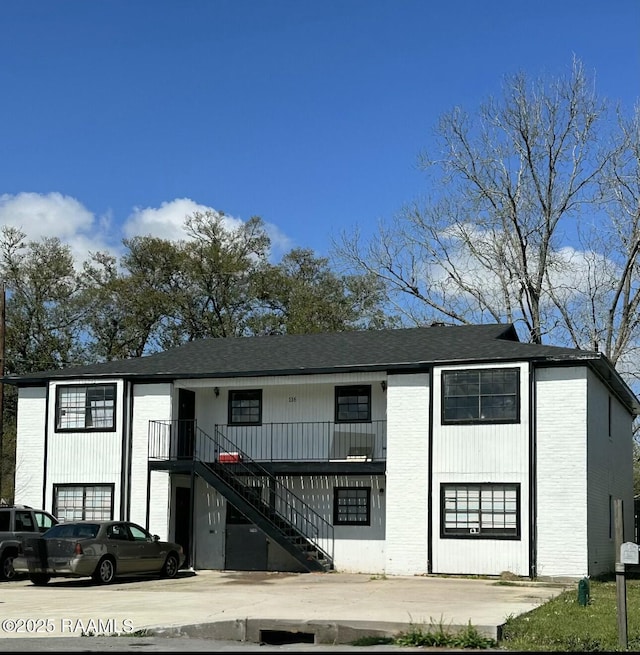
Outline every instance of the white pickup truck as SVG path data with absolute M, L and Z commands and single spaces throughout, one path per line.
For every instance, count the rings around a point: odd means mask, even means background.
M 13 560 L 17 555 L 22 537 L 32 536 L 36 532 L 42 533 L 59 522 L 54 516 L 43 510 L 39 510 L 23 505 L 0 505 L 0 580 L 11 580 L 15 578 L 16 574 L 13 567 Z

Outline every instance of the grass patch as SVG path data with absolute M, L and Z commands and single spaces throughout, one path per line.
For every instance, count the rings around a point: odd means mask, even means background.
M 482 649 L 491 648 L 497 645 L 496 641 L 483 635 L 470 623 L 462 630 L 454 631 L 449 626 L 445 626 L 442 620 L 436 623 L 432 619 L 429 626 L 411 624 L 410 629 L 393 637 L 364 636 L 355 640 L 349 644 L 355 646 L 394 645 L 408 647 L 438 647 L 449 648 Z
M 396 636 L 393 641 L 394 645 L 409 647 L 435 647 L 458 648 L 470 648 L 483 649 L 495 647 L 497 644 L 495 640 L 483 635 L 470 623 L 462 630 L 454 631 L 449 626 L 445 626 L 442 619 L 438 622 L 431 620 L 430 625 L 412 625 L 409 630 Z
M 615 580 L 592 580 L 590 584 L 589 603 L 584 606 L 578 603 L 577 587 L 563 592 L 543 605 L 523 615 L 509 618 L 504 625 L 500 645 L 509 650 L 518 651 L 609 652 L 625 650 L 618 645 L 617 601 Z M 640 579 L 627 580 L 627 630 L 629 651 L 640 652 Z

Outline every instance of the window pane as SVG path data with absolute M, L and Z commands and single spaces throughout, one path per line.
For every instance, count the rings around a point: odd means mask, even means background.
M 112 507 L 113 487 L 109 485 L 72 485 L 55 487 L 55 501 L 54 514 L 62 521 L 68 521 L 89 519 L 96 520 L 110 520 L 112 516 Z
M 341 422 L 363 422 L 370 421 L 371 413 L 371 386 L 361 386 L 357 387 L 336 387 L 336 421 Z
M 115 426 L 115 385 L 92 385 L 86 386 L 58 387 L 57 404 L 57 428 L 63 430 L 98 429 L 113 430 Z
M 519 538 L 519 510 L 518 505 L 519 485 L 507 484 L 479 484 L 444 485 L 441 488 L 441 514 L 442 536 L 505 537 Z
M 249 390 L 247 391 L 231 391 L 229 394 L 229 423 L 234 424 L 261 424 L 262 390 Z
M 348 524 L 352 525 L 357 524 L 369 525 L 370 521 L 370 488 L 334 488 L 334 524 Z
M 519 398 L 519 369 L 481 369 L 470 371 L 443 371 L 443 421 L 448 422 L 483 421 L 514 421 L 518 420 Z

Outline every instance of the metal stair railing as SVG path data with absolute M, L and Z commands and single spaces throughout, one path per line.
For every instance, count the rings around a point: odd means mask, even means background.
M 333 526 L 298 496 L 289 489 L 273 474 L 241 450 L 217 428 L 215 438 L 198 427 L 195 421 L 167 420 L 163 421 L 150 421 L 149 457 L 153 459 L 179 459 L 176 448 L 171 442 L 171 434 L 188 433 L 193 447 L 192 458 L 233 489 L 287 541 L 304 554 L 312 554 L 320 562 L 324 561 L 324 569 L 333 566 L 333 549 L 334 543 Z M 270 497 L 268 503 L 255 495 L 255 490 L 265 488 L 264 480 Z M 247 484 L 246 480 L 260 481 L 259 486 Z

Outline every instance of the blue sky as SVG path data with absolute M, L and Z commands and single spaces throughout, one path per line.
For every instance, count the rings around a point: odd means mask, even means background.
M 415 162 L 419 151 L 429 146 L 438 117 L 457 104 L 472 112 L 489 94 L 499 95 L 503 76 L 523 70 L 531 75 L 567 73 L 575 54 L 596 77 L 598 92 L 630 109 L 640 98 L 640 0 L 321 0 L 1 0 L 0 7 L 0 223 L 18 224 L 32 238 L 54 234 L 72 245 L 79 256 L 89 250 L 116 248 L 125 235 L 148 233 L 177 239 L 184 214 L 209 207 L 241 220 L 260 215 L 271 228 L 277 253 L 299 245 L 327 255 L 332 235 L 359 224 L 366 231 L 427 189 Z

